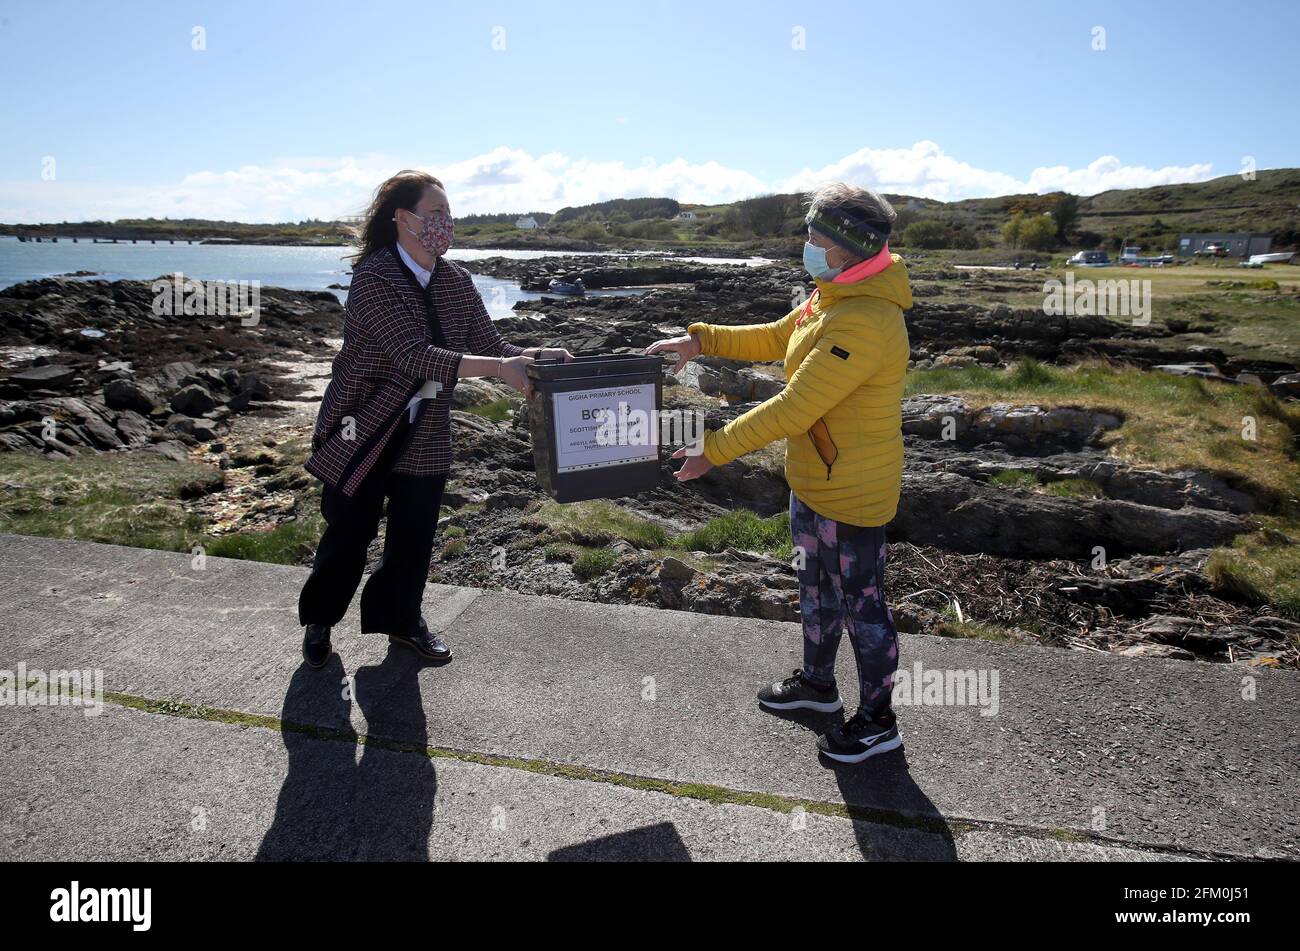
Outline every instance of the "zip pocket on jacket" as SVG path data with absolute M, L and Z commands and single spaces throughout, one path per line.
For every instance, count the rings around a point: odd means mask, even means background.
M 827 480 L 830 480 L 832 466 L 838 456 L 838 450 L 830 435 L 825 419 L 821 418 L 816 421 L 808 432 L 810 438 L 819 456 L 827 467 Z

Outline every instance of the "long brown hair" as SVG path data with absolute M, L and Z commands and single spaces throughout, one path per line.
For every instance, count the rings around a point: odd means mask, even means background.
M 440 181 L 428 173 L 407 169 L 397 173 L 385 181 L 378 187 L 359 227 L 355 229 L 360 249 L 350 258 L 354 268 L 373 252 L 398 242 L 397 227 L 393 219 L 397 209 L 412 210 L 418 203 L 429 186 L 443 187 Z

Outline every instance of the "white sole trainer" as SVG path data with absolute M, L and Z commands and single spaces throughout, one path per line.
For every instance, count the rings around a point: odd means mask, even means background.
M 842 699 L 838 697 L 832 702 L 823 702 L 804 700 L 781 703 L 759 699 L 759 703 L 767 708 L 778 710 L 807 709 L 826 713 L 835 712 L 843 708 Z
M 888 752 L 900 748 L 902 744 L 901 732 L 889 740 L 864 748 L 860 753 L 848 754 L 837 753 L 826 750 L 820 750 L 824 755 L 839 762 L 848 763 L 857 763 L 878 754 Z

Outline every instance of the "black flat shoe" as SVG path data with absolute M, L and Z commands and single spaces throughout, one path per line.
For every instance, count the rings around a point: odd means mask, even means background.
M 441 634 L 437 634 L 430 632 L 424 619 L 421 617 L 419 631 L 409 635 L 400 635 L 388 634 L 390 643 L 403 645 L 416 651 L 422 657 L 433 662 L 445 662 L 451 660 L 452 654 Z
M 313 668 L 318 669 L 326 665 L 331 652 L 330 635 L 331 630 L 328 626 L 317 624 L 311 624 L 306 627 L 303 644 L 303 657 L 307 664 Z

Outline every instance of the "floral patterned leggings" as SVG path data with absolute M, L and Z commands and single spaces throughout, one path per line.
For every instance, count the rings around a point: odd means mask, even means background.
M 886 604 L 883 580 L 886 561 L 885 527 L 859 527 L 818 515 L 791 492 L 790 521 L 800 584 L 800 597 L 804 642 L 804 678 L 823 686 L 834 684 L 836 655 L 846 622 L 854 650 L 860 685 L 860 711 L 874 718 L 890 709 L 893 680 L 898 664 L 898 641 L 893 616 Z

